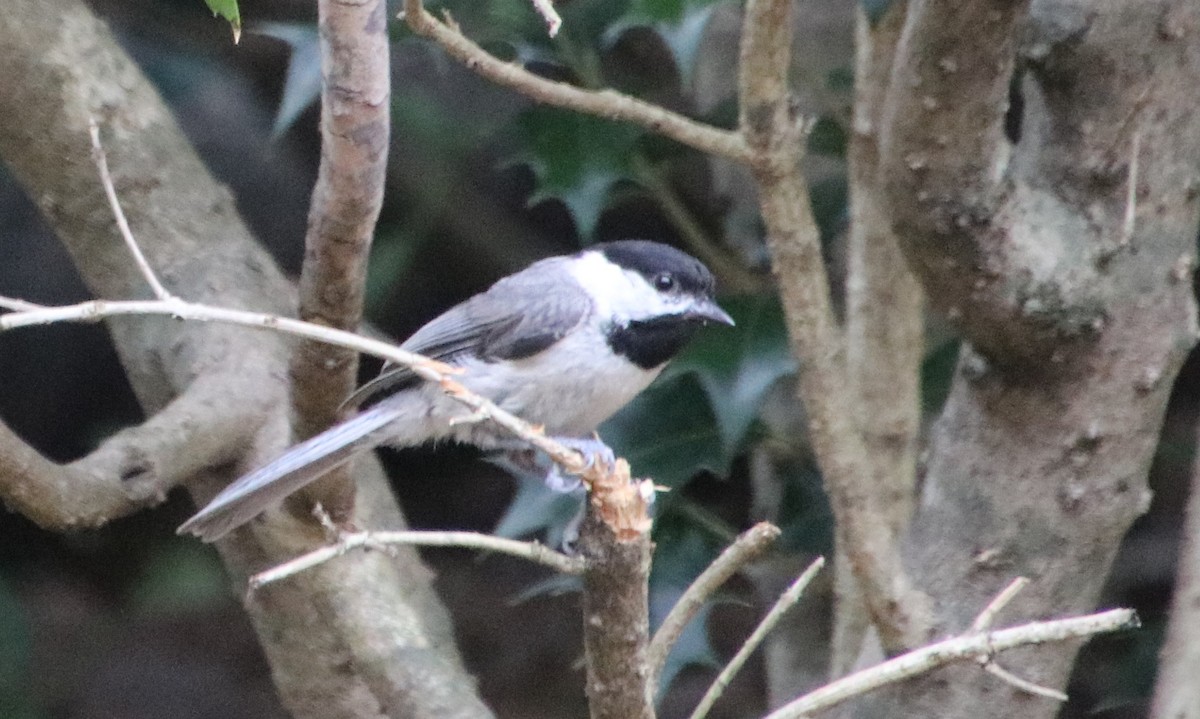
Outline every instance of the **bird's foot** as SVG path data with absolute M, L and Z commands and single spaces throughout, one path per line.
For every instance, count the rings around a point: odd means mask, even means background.
M 554 441 L 578 452 L 584 457 L 585 462 L 584 471 L 590 470 L 599 464 L 609 470 L 615 466 L 616 458 L 614 451 L 599 438 L 552 437 Z M 572 473 L 564 473 L 558 464 L 554 462 L 551 466 L 544 479 L 545 484 L 553 490 L 562 493 L 567 493 L 578 489 L 581 485 L 580 477 Z

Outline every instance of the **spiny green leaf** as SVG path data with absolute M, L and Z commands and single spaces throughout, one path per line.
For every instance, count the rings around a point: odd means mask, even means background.
M 240 41 L 241 27 L 241 22 L 240 13 L 237 0 L 205 0 L 206 5 L 213 12 L 215 16 L 220 16 L 229 22 L 232 30 L 234 43 L 236 44 Z
M 518 129 L 524 149 L 511 160 L 530 166 L 537 180 L 538 188 L 530 199 L 531 204 L 552 198 L 562 201 L 571 212 L 582 236 L 590 237 L 597 221 L 607 202 L 609 191 L 615 183 L 632 179 L 630 160 L 641 132 L 633 127 L 555 108 L 536 107 L 524 112 L 518 120 Z
M 764 397 L 777 380 L 795 371 L 795 362 L 790 353 L 781 307 L 773 296 L 724 299 L 722 305 L 738 323 L 734 328 L 715 327 L 702 332 L 668 369 L 669 376 L 693 374 L 706 392 L 715 413 L 715 418 L 724 457 L 731 458 L 739 452 L 758 413 Z
M 252 31 L 273 37 L 287 43 L 291 49 L 282 97 L 277 111 L 272 134 L 277 137 L 287 131 L 301 114 L 319 98 L 321 84 L 321 73 L 318 30 L 314 25 L 294 23 L 269 22 L 254 25 Z
M 682 486 L 699 471 L 708 470 L 723 476 L 727 473 L 732 456 L 724 452 L 719 428 L 700 385 L 694 375 L 682 375 L 660 382 L 642 394 L 601 427 L 600 435 L 618 455 L 629 460 L 635 476 L 651 478 L 655 483 L 674 488 Z
M 563 545 L 564 530 L 581 509 L 579 496 L 557 492 L 547 487 L 540 478 L 521 477 L 517 493 L 494 530 L 497 536 L 515 538 L 542 535 L 547 546 L 556 547 Z

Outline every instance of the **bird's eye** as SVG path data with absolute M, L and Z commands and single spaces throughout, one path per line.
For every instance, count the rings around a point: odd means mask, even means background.
M 656 275 L 653 281 L 655 288 L 660 291 L 668 291 L 674 289 L 676 285 L 676 280 L 670 273 L 664 272 Z

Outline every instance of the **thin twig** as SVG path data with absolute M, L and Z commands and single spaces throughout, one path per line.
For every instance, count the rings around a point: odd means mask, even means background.
M 715 590 L 750 561 L 759 555 L 777 539 L 780 533 L 779 528 L 767 522 L 761 522 L 743 533 L 695 579 L 671 609 L 652 638 L 647 652 L 648 686 L 656 686 L 667 657 L 686 626 L 695 616 Z
M 717 128 L 610 89 L 591 91 L 540 77 L 513 63 L 500 60 L 463 35 L 457 28 L 436 18 L 425 10 L 420 0 L 405 0 L 402 16 L 413 32 L 436 42 L 451 56 L 478 74 L 496 83 L 513 89 L 535 101 L 613 120 L 631 122 L 697 149 L 744 163 L 750 163 L 755 156 L 739 134 Z
M 0 308 L 11 310 L 15 312 L 29 312 L 47 309 L 47 306 L 37 304 L 18 299 L 5 297 L 0 297 Z
M 548 455 L 568 472 L 580 475 L 586 486 L 605 479 L 613 468 L 602 462 L 590 462 L 578 451 L 564 446 L 548 437 L 542 430 L 507 412 L 453 379 L 461 370 L 383 342 L 344 331 L 269 314 L 228 309 L 193 303 L 175 297 L 169 300 L 117 301 L 94 300 L 73 305 L 18 312 L 0 315 L 0 332 L 16 328 L 62 322 L 87 322 L 115 316 L 142 315 L 165 315 L 184 320 L 221 322 L 249 327 L 279 331 L 356 350 L 411 368 L 416 375 L 427 381 L 438 383 L 449 396 L 474 411 L 486 414 L 490 420 Z M 14 300 L 0 296 L 0 303 L 15 304 Z
M 788 611 L 798 602 L 806 588 L 825 565 L 825 559 L 819 556 L 789 587 L 780 597 L 735 655 L 714 681 L 692 714 L 690 719 L 703 719 L 731 681 L 752 654 Z
M 1027 693 L 1052 699 L 1065 703 L 1069 698 L 1065 692 L 1031 682 L 1005 669 L 993 660 L 988 659 L 983 666 L 984 670 L 992 674 L 1002 680 Z
M 92 157 L 100 176 L 101 182 L 121 235 L 139 270 L 150 286 L 155 296 L 160 300 L 169 300 L 174 297 L 162 284 L 140 248 L 133 235 L 116 193 L 114 183 L 107 163 L 106 154 L 100 140 L 99 128 L 94 118 L 89 117 L 89 132 L 92 148 Z
M 887 685 L 911 678 L 951 663 L 973 660 L 1016 647 L 1077 639 L 1103 633 L 1136 628 L 1140 625 L 1136 613 L 1128 609 L 1115 609 L 1091 615 L 1033 623 L 986 633 L 974 633 L 928 645 L 830 683 L 791 702 L 768 715 L 765 719 L 795 719 L 828 709 L 848 700 Z
M 1004 681 L 1025 692 L 1066 702 L 1068 698 L 1066 694 L 1058 690 L 1040 685 L 1020 677 L 1005 669 L 996 662 L 993 652 L 990 652 L 978 659 L 983 669 Z M 1017 577 L 984 608 L 971 625 L 971 632 L 982 632 L 990 628 L 999 612 L 1011 602 L 1013 598 L 1029 584 L 1030 580 L 1025 577 Z
M 335 544 L 325 546 L 250 577 L 247 588 L 252 592 L 268 584 L 290 577 L 340 556 L 356 548 L 381 548 L 393 545 L 406 545 L 465 548 L 501 553 L 542 564 L 563 573 L 577 575 L 583 573 L 583 559 L 568 556 L 535 542 L 525 542 L 476 533 L 460 531 L 391 531 L 387 532 L 359 532 L 342 535 Z
M 972 623 L 971 630 L 976 632 L 988 629 L 993 623 L 997 614 L 1021 591 L 1029 584 L 1030 580 L 1025 577 L 1017 577 L 984 608 Z
M 546 22 L 548 35 L 552 38 L 556 36 L 562 24 L 562 20 L 553 5 L 552 0 L 531 0 L 533 7 L 543 19 Z

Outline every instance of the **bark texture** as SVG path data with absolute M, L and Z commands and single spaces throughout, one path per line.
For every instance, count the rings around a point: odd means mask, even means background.
M 191 300 L 278 313 L 290 312 L 296 294 L 238 219 L 230 193 L 215 183 L 181 134 L 158 95 L 85 5 L 71 0 L 11 0 L 0 15 L 0 75 L 22 81 L 0 83 L 0 153 L 63 241 L 92 292 L 103 298 L 147 297 L 149 293 L 121 242 L 89 156 L 88 118 L 98 119 L 119 195 L 149 261 L 172 291 Z M 401 550 L 396 557 L 357 553 L 254 595 L 246 603 L 286 706 L 298 717 L 487 717 L 454 650 L 449 623 L 414 552 Z M 273 333 L 147 317 L 116 320 L 108 324 L 134 389 L 151 420 L 133 433 L 151 428 L 183 447 L 192 435 L 218 437 L 211 424 L 235 429 L 243 439 L 219 450 L 207 442 L 196 445 L 189 483 L 200 500 L 246 469 L 277 453 L 289 442 L 288 343 Z M 320 540 L 281 512 L 233 535 L 218 547 L 240 592 L 247 575 L 273 565 Z M 404 522 L 374 460 L 362 460 L 356 473 L 365 497 L 358 521 L 370 528 L 400 528 Z M 136 479 L 162 492 L 181 477 L 171 468 L 145 462 Z M 6 452 L 0 459 L 4 475 L 20 457 Z
M 1019 574 L 1033 582 L 1005 612 L 1000 622 L 1091 610 L 1122 536 L 1148 503 L 1146 479 L 1173 378 L 1197 334 L 1192 287 L 1200 180 L 1200 116 L 1191 91 L 1200 77 L 1200 5 L 1184 0 L 1164 2 L 1109 0 L 1094 3 L 928 0 L 910 3 L 883 111 L 881 173 L 897 235 L 931 302 L 955 319 L 966 339 L 948 402 L 932 431 L 920 500 L 902 551 L 907 572 L 934 599 L 934 632 L 960 632 L 998 590 Z M 1032 717 L 1056 714 L 1056 702 L 1031 696 L 974 668 L 937 672 L 858 705 L 859 716 L 977 716 L 980 697 L 988 697 L 989 717 Z M 1077 646 L 1027 650 L 1005 660 L 1023 676 L 1042 685 L 1064 686 Z M 1019 61 L 1024 69 L 1019 139 L 1014 144 L 1005 136 L 1010 80 Z
M 299 318 L 354 332 L 361 324 L 370 244 L 383 199 L 390 125 L 390 62 L 387 31 L 387 3 L 383 0 L 351 3 L 325 0 L 318 2 L 322 75 L 321 110 L 321 162 L 310 206 L 300 287 Z M 357 386 L 358 354 L 318 342 L 301 342 L 291 363 L 293 420 L 297 439 L 307 439 L 339 421 L 343 402 Z M 354 481 L 344 466 L 317 480 L 298 497 L 302 512 L 318 502 L 339 523 L 349 519 L 354 507 Z
M 583 577 L 582 609 L 587 670 L 586 688 L 592 719 L 651 719 L 655 716 L 653 699 L 656 688 L 651 681 L 647 650 L 649 631 L 649 607 L 648 584 L 652 546 L 648 529 L 624 540 L 620 539 L 590 503 L 580 536 L 580 551 L 587 561 Z
M 904 16 L 904 2 L 894 2 L 878 25 L 872 29 L 862 9 L 857 10 L 854 114 L 848 152 L 850 226 L 849 230 L 845 328 L 847 368 L 855 395 L 853 404 L 871 475 L 891 536 L 898 537 L 906 527 L 914 508 L 916 480 L 916 457 L 921 425 L 920 369 L 924 356 L 924 300 L 921 287 L 906 265 L 890 225 L 878 179 L 878 126 L 892 60 Z M 830 677 L 838 677 L 852 670 L 870 622 L 843 546 L 839 546 L 835 557 L 836 607 Z

